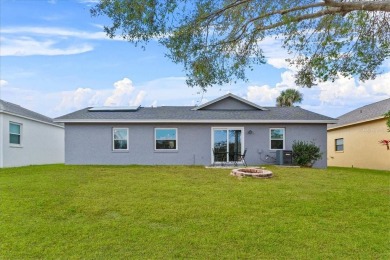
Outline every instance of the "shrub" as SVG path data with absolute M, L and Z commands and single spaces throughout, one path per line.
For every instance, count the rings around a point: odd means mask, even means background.
M 294 140 L 292 147 L 293 153 L 293 162 L 299 166 L 312 167 L 313 164 L 318 160 L 322 158 L 322 154 L 320 151 L 320 147 L 316 146 L 314 142 L 298 141 Z
M 388 112 L 384 114 L 384 117 L 387 118 L 386 124 L 388 128 L 388 132 L 390 132 L 390 109 Z

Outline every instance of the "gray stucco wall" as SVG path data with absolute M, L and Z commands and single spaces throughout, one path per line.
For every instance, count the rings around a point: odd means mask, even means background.
M 275 157 L 275 151 L 269 150 L 269 128 L 286 128 L 285 149 L 290 150 L 294 140 L 314 141 L 320 147 L 323 154 L 323 159 L 317 162 L 314 167 L 323 168 L 327 166 L 326 156 L 327 140 L 326 124 L 204 124 L 75 124 L 67 123 L 65 127 L 65 164 L 102 164 L 123 165 L 134 164 L 157 165 L 210 165 L 212 161 L 211 144 L 212 127 L 244 127 L 244 146 L 247 150 L 246 160 L 249 165 L 258 165 L 266 163 L 260 159 L 267 155 Z M 178 128 L 178 151 L 154 151 L 154 128 L 170 128 Z M 129 151 L 117 152 L 112 149 L 112 127 L 129 128 Z M 247 133 L 252 129 L 252 134 Z

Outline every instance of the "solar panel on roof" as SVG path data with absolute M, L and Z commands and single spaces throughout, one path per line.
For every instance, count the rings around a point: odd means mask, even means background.
M 104 106 L 102 107 L 93 107 L 89 109 L 88 110 L 88 111 L 95 112 L 107 112 L 114 111 L 112 112 L 125 111 L 136 111 L 141 107 L 139 106 Z

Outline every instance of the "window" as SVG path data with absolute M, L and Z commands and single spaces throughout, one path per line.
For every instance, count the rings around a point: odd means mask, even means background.
M 20 145 L 21 143 L 21 124 L 14 123 L 10 123 L 9 126 L 10 139 L 9 140 L 10 144 L 15 144 Z
M 284 149 L 285 143 L 285 129 L 283 128 L 271 128 L 270 131 L 270 149 L 273 150 L 280 150 Z
M 113 150 L 128 150 L 128 129 L 126 128 L 113 128 Z
M 177 129 L 175 128 L 156 128 L 155 131 L 155 149 L 158 150 L 177 150 Z
M 343 151 L 344 149 L 344 142 L 343 138 L 339 138 L 341 139 L 335 139 L 335 151 Z

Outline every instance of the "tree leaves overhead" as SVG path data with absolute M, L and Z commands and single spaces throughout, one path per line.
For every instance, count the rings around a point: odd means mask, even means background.
M 258 45 L 263 39 L 278 38 L 293 57 L 289 62 L 298 68 L 296 83 L 302 86 L 310 87 L 321 81 L 334 80 L 339 76 L 357 76 L 362 80 L 373 79 L 380 71 L 380 66 L 390 53 L 390 1 L 338 1 L 328 0 L 322 1 L 310 0 L 179 0 L 103 0 L 90 10 L 93 16 L 104 15 L 111 19 L 112 24 L 105 27 L 106 33 L 111 37 L 118 35 L 135 44 L 141 43 L 143 47 L 151 40 L 156 40 L 168 49 L 166 56 L 174 62 L 183 64 L 187 77 L 187 84 L 191 86 L 199 86 L 205 90 L 208 87 L 238 80 L 246 80 L 245 72 L 255 66 L 266 62 L 266 54 Z
M 388 128 L 389 129 L 387 129 L 389 133 L 390 131 L 390 109 L 388 112 L 384 114 L 384 117 L 387 118 L 386 124 Z

